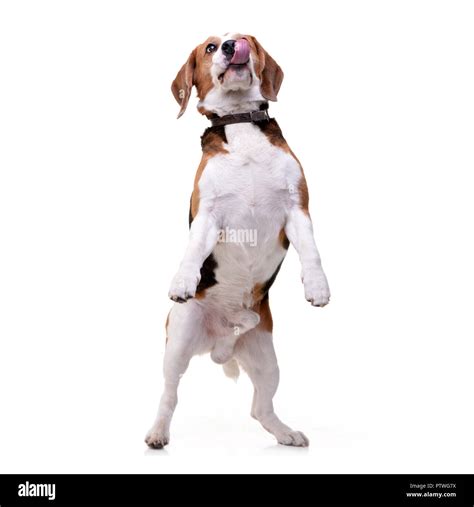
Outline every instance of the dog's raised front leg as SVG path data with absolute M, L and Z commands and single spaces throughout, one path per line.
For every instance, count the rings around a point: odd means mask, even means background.
M 290 210 L 285 228 L 286 235 L 295 248 L 299 256 L 302 268 L 301 275 L 305 290 L 305 297 L 312 305 L 322 307 L 329 303 L 330 293 L 327 280 L 321 265 L 321 261 L 319 253 L 314 240 L 312 224 L 310 216 L 296 204 Z
M 193 221 L 191 225 L 188 244 L 184 256 L 177 273 L 173 279 L 171 285 L 169 292 L 169 297 L 176 302 L 182 303 L 195 296 L 196 290 L 200 280 L 200 271 L 204 261 L 211 253 L 217 243 L 219 232 L 217 221 L 205 202 L 201 201 L 200 209 Z

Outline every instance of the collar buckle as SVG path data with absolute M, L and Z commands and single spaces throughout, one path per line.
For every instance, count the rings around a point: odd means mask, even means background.
M 266 108 L 265 110 L 251 111 L 250 114 L 250 119 L 252 123 L 258 122 L 261 121 L 267 121 L 271 118 L 269 118 L 268 110 Z

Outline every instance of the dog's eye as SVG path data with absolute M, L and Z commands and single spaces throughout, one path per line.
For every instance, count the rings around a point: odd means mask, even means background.
M 206 48 L 206 53 L 211 53 L 216 51 L 217 47 L 216 45 L 211 43 L 212 44 L 208 44 L 208 46 Z

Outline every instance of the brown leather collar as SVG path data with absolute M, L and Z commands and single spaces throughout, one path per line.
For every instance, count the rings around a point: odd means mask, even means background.
M 211 118 L 210 120 L 213 126 L 222 126 L 230 124 L 249 122 L 253 123 L 262 121 L 266 121 L 270 120 L 267 109 L 252 111 L 248 113 L 239 113 L 227 115 L 220 117 Z

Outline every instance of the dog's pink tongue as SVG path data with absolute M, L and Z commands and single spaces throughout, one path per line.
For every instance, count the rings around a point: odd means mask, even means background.
M 248 62 L 250 53 L 250 47 L 248 41 L 245 39 L 239 39 L 235 41 L 234 50 L 234 54 L 230 62 L 232 64 L 244 64 Z

